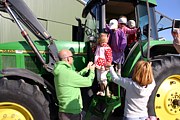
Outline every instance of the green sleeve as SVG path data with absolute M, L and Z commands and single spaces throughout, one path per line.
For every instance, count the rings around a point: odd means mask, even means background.
M 60 68 L 59 70 L 60 66 L 59 67 L 57 62 L 54 66 L 53 75 L 58 75 L 60 71 Z
M 95 72 L 92 70 L 90 70 L 89 75 L 86 77 L 84 77 L 79 74 L 76 73 L 78 72 L 72 71 L 71 72 L 71 76 L 73 76 L 71 82 L 69 84 L 70 86 L 77 87 L 88 87 L 92 86 L 93 80 L 94 82 Z
M 88 69 L 86 67 L 77 73 L 79 73 L 79 75 L 83 75 L 82 76 L 86 74 L 88 71 Z

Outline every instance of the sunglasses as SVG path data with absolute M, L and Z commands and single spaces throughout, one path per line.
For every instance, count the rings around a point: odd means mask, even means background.
M 70 57 L 74 58 L 74 56 L 69 56 L 66 58 Z

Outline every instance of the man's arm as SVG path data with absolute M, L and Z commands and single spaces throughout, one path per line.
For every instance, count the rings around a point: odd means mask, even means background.
M 91 65 L 92 67 L 93 63 L 92 61 L 88 63 L 87 67 L 86 67 L 80 71 L 78 73 L 83 76 L 84 75 L 89 71 Z
M 92 69 L 90 69 L 89 74 L 87 77 L 84 77 L 77 73 L 78 72 L 73 71 L 69 72 L 70 74 L 71 77 L 72 75 L 72 79 L 70 83 L 69 84 L 70 86 L 77 87 L 87 87 L 91 86 L 94 80 L 95 75 L 95 71 Z
M 85 67 L 85 68 L 78 72 L 79 75 L 84 76 L 89 70 L 89 69 Z

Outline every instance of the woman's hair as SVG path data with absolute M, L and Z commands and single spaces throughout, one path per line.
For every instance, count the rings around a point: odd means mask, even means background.
M 108 41 L 108 36 L 107 35 L 109 34 L 105 33 L 100 33 L 99 37 L 97 43 L 98 41 L 98 44 Z
M 141 60 L 137 62 L 134 69 L 133 75 L 132 77 L 133 81 L 137 82 L 140 86 L 147 86 L 147 85 L 152 83 L 153 79 L 154 79 L 152 71 L 151 63 L 143 60 Z

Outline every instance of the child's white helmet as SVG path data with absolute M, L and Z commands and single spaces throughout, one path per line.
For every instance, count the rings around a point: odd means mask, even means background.
M 118 21 L 116 19 L 112 19 L 111 21 L 110 19 L 109 25 L 110 29 L 117 29 L 118 27 Z
M 128 23 L 129 28 L 134 28 L 136 25 L 134 20 L 129 20 Z
M 118 23 L 128 24 L 127 23 L 127 18 L 125 16 L 121 16 L 118 21 Z

